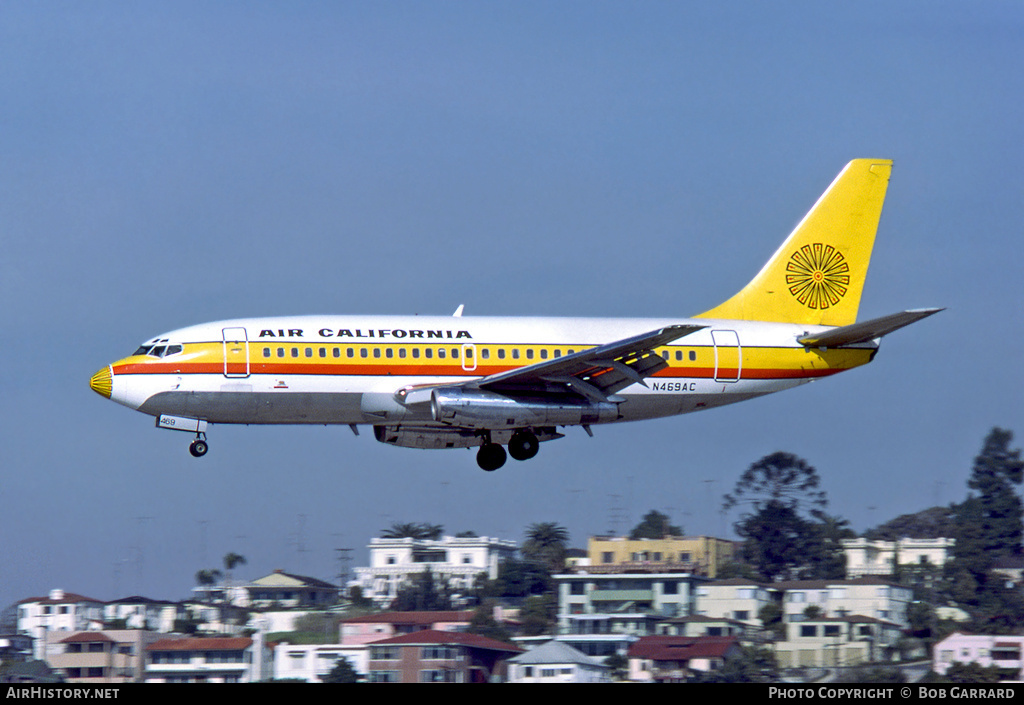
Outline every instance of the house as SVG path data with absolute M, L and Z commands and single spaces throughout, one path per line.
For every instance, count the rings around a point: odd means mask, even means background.
M 762 643 L 768 640 L 767 634 L 759 627 L 754 626 L 749 623 L 723 617 L 711 617 L 703 615 L 692 615 L 688 616 L 659 620 L 655 633 L 663 635 L 695 637 L 700 636 L 713 636 L 717 637 L 732 636 L 744 642 L 755 642 Z
M 144 670 L 144 651 L 146 646 L 163 637 L 155 632 L 138 629 L 121 630 L 83 631 L 68 634 L 61 632 L 47 632 L 45 649 L 47 662 L 54 671 L 62 675 L 67 682 L 84 683 L 113 683 L 142 682 Z
M 194 631 L 210 634 L 240 634 L 245 627 L 249 619 L 249 611 L 245 608 L 226 602 L 212 603 L 192 600 L 181 603 L 184 612 L 186 621 L 195 627 Z
M 261 635 L 257 633 L 254 638 L 243 637 L 183 638 L 163 638 L 146 646 L 144 681 L 165 683 L 204 682 L 237 683 L 242 682 L 257 682 L 271 676 L 271 657 L 262 640 Z
M 859 615 L 897 624 L 901 628 L 908 628 L 907 608 L 913 598 L 912 589 L 878 577 L 865 576 L 857 579 L 839 580 L 810 580 L 773 583 L 770 588 L 782 594 L 783 621 L 787 623 L 803 621 L 807 619 L 808 608 L 813 606 L 819 617 L 842 617 L 852 615 Z
M 434 682 L 479 683 L 505 680 L 507 659 L 522 652 L 518 647 L 474 634 L 428 630 L 423 630 L 378 641 L 369 645 L 369 682 L 427 683 Z
M 927 565 L 939 567 L 943 566 L 951 555 L 956 540 L 949 538 L 905 538 L 894 541 L 858 539 L 842 539 L 841 543 L 846 559 L 846 572 L 848 578 L 855 578 L 867 575 L 893 575 L 895 565 L 912 566 Z
M 401 586 L 426 569 L 445 581 L 457 593 L 466 593 L 472 590 L 481 573 L 491 580 L 496 580 L 500 561 L 515 557 L 517 545 L 514 541 L 485 537 L 461 537 L 445 536 L 438 540 L 410 538 L 373 538 L 369 546 L 370 566 L 355 568 L 356 578 L 350 585 L 359 587 L 364 597 L 371 599 L 379 606 L 388 605 L 395 599 Z
M 611 669 L 605 664 L 604 660 L 586 655 L 563 642 L 552 640 L 523 653 L 508 659 L 508 682 L 519 683 L 592 683 L 609 681 Z
M 629 662 L 629 680 L 643 682 L 685 682 L 695 671 L 708 672 L 722 668 L 727 658 L 734 658 L 741 653 L 739 642 L 733 637 L 704 637 L 648 636 L 640 639 L 630 646 L 627 655 Z
M 315 578 L 285 572 L 279 568 L 272 573 L 242 586 L 244 595 L 240 606 L 259 608 L 268 608 L 272 607 L 322 609 L 336 603 L 339 595 L 339 588 L 331 583 Z
M 983 667 L 997 667 L 1006 671 L 1001 680 L 1018 681 L 1024 680 L 1024 636 L 1016 635 L 972 635 L 955 632 L 934 645 L 932 670 L 943 677 L 954 663 L 975 663 Z
M 364 675 L 368 672 L 368 662 L 369 648 L 364 645 L 354 646 L 339 644 L 291 644 L 283 642 L 274 645 L 273 679 L 278 680 L 300 680 L 313 683 L 322 682 L 324 678 L 337 664 L 340 658 L 345 658 L 357 673 Z
M 470 609 L 465 611 L 387 612 L 343 619 L 339 625 L 339 642 L 346 646 L 366 644 L 395 636 L 430 630 L 450 632 L 467 630 L 474 614 Z
M 186 611 L 180 603 L 163 600 L 156 600 L 136 595 L 107 602 L 103 608 L 103 619 L 108 627 L 113 623 L 123 622 L 124 629 L 139 629 L 165 633 L 174 631 L 176 622 L 185 617 Z
M 898 643 L 903 634 L 902 628 L 894 623 L 870 617 L 852 615 L 843 617 L 830 617 L 808 618 L 803 621 L 786 623 L 786 638 L 775 642 L 774 647 L 778 665 L 783 668 L 814 667 L 845 667 L 895 659 L 899 656 Z
M 590 537 L 588 544 L 588 557 L 591 572 L 598 572 L 601 567 L 615 566 L 619 573 L 645 566 L 656 566 L 664 571 L 687 572 L 714 578 L 725 564 L 732 562 L 737 553 L 738 542 L 704 536 L 688 537 L 669 536 L 659 539 L 630 539 L 626 537 L 603 537 Z
M 760 611 L 765 607 L 777 601 L 778 596 L 772 588 L 748 579 L 733 578 L 705 582 L 697 586 L 695 593 L 695 613 L 706 617 L 722 619 L 731 619 L 755 627 L 761 627 Z
M 104 602 L 58 589 L 54 589 L 45 597 L 31 597 L 19 601 L 17 607 L 17 633 L 30 635 L 34 640 L 34 658 L 44 660 L 45 634 L 50 631 L 71 633 L 80 631 L 100 629 L 102 625 Z

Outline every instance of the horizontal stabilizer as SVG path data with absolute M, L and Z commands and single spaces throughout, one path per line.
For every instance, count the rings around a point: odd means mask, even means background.
M 867 342 L 883 336 L 943 310 L 943 308 L 930 308 L 905 311 L 862 322 L 823 331 L 818 333 L 810 334 L 798 338 L 798 342 L 808 347 L 823 347 L 830 348 Z

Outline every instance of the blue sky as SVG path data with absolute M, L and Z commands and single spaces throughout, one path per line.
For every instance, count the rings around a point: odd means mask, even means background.
M 963 499 L 973 456 L 994 424 L 1024 435 L 1020 253 L 1023 204 L 1024 8 L 1017 2 L 787 3 L 563 2 L 7 3 L 0 8 L 0 258 L 3 479 L 0 503 L 0 604 L 61 587 L 104 600 L 135 593 L 175 599 L 188 595 L 194 573 L 234 550 L 250 559 L 238 577 L 254 578 L 276 568 L 330 579 L 337 570 L 334 548 L 353 547 L 358 565 L 368 539 L 394 521 L 425 521 L 517 540 L 533 521 L 560 521 L 581 547 L 590 533 L 632 526 L 651 507 L 667 512 L 690 533 L 729 535 L 733 517 L 718 514 L 721 499 L 748 465 L 776 449 L 796 453 L 818 467 L 832 510 L 861 530 L 903 513 Z M 862 318 L 930 305 L 949 310 L 888 338 L 874 364 L 839 377 L 741 405 L 673 419 L 570 433 L 531 460 L 485 475 L 469 453 L 391 449 L 343 428 L 214 427 L 209 455 L 198 462 L 187 453 L 187 436 L 154 429 L 151 419 L 105 401 L 88 390 L 88 376 L 160 332 L 220 318 L 309 313 L 446 314 L 465 303 L 467 315 L 688 316 L 720 303 L 748 281 L 844 165 L 852 157 L 892 157 L 895 165 L 861 308 Z

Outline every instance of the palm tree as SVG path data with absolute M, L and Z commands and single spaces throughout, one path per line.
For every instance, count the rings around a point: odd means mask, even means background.
M 385 529 L 381 534 L 382 538 L 408 538 L 432 540 L 439 540 L 442 536 L 444 530 L 442 525 L 422 523 L 393 523 L 389 529 Z
M 564 569 L 567 552 L 567 544 L 569 540 L 569 532 L 565 527 L 553 522 L 542 522 L 530 525 L 526 532 L 526 539 L 521 550 L 525 559 L 544 564 L 553 574 Z
M 248 563 L 245 557 L 239 554 L 232 552 L 230 552 L 224 556 L 223 561 L 226 572 L 226 582 L 229 587 L 231 583 L 231 573 L 233 569 L 239 565 L 244 565 Z

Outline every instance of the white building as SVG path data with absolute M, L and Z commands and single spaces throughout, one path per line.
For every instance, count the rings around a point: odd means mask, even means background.
M 588 656 L 567 644 L 557 641 L 550 641 L 527 652 L 508 659 L 508 682 L 519 683 L 590 683 L 610 681 L 610 668 L 604 664 L 603 659 Z
M 938 538 L 926 539 L 904 538 L 897 541 L 875 540 L 856 538 L 841 541 L 846 558 L 846 570 L 848 578 L 855 578 L 867 575 L 892 575 L 894 564 L 906 566 L 928 565 L 941 567 L 951 555 L 956 540 L 950 538 Z
M 186 610 L 180 603 L 163 600 L 155 600 L 139 596 L 130 596 L 106 603 L 103 609 L 103 618 L 107 623 L 119 620 L 124 620 L 126 629 L 140 629 L 158 632 L 172 632 L 175 628 L 175 621 L 186 617 Z
M 1007 680 L 1024 681 L 1024 659 L 1021 654 L 1024 650 L 1024 636 L 996 635 L 969 635 L 955 632 L 933 646 L 933 672 L 944 676 L 954 663 L 976 663 L 983 667 L 995 666 L 1007 670 Z
M 806 615 L 808 607 L 816 606 L 819 617 L 844 617 L 858 615 L 893 623 L 902 628 L 908 627 L 907 608 L 913 597 L 913 590 L 879 578 L 863 577 L 850 580 L 827 580 L 791 581 L 771 584 L 771 588 L 783 593 L 783 619 L 785 623 L 802 622 L 808 619 Z
M 728 619 L 759 627 L 761 623 L 759 614 L 762 609 L 773 602 L 772 591 L 762 584 L 746 579 L 735 578 L 707 582 L 696 587 L 695 614 L 711 618 Z
M 269 678 L 272 672 L 271 655 L 265 645 L 261 634 L 257 633 L 253 639 L 241 637 L 187 638 L 167 638 L 149 644 L 146 649 L 144 682 L 218 682 L 222 683 L 257 682 Z
M 323 678 L 336 666 L 340 658 L 345 658 L 356 672 L 364 676 L 368 673 L 369 647 L 361 645 L 323 644 L 301 645 L 284 642 L 277 645 L 274 650 L 274 676 L 276 680 L 295 679 L 311 682 L 323 682 Z
M 19 601 L 17 612 L 17 633 L 28 634 L 34 638 L 34 659 L 44 659 L 44 646 L 47 632 L 74 632 L 100 629 L 102 625 L 104 602 L 73 593 L 67 593 L 60 589 L 50 590 L 48 597 L 33 597 Z
M 356 579 L 351 584 L 360 587 L 364 597 L 372 599 L 379 605 L 385 605 L 394 600 L 401 585 L 426 569 L 445 579 L 455 593 L 472 590 L 478 575 L 484 572 L 490 580 L 497 579 L 499 562 L 513 558 L 518 546 L 514 541 L 485 537 L 461 537 L 445 536 L 439 540 L 405 538 L 397 539 L 373 538 L 369 546 L 370 567 L 356 568 Z

